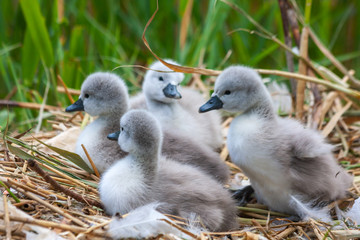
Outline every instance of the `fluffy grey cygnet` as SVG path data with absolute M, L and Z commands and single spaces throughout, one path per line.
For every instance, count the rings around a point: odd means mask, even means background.
M 136 208 L 152 202 L 159 202 L 161 206 L 157 208 L 160 212 L 177 215 L 189 219 L 194 213 L 200 218 L 202 223 L 211 231 L 227 231 L 236 228 L 236 206 L 228 192 L 216 181 L 196 168 L 161 157 L 162 134 L 160 124 L 149 112 L 142 110 L 131 110 L 122 117 L 120 123 L 121 130 L 117 133 L 118 143 L 123 150 L 130 154 L 128 156 L 118 161 L 105 172 L 100 181 L 99 188 L 100 198 L 108 214 L 113 215 L 117 213 L 124 214 Z
M 198 115 L 198 108 L 204 101 L 203 96 L 197 91 L 187 88 L 181 88 L 180 84 L 184 77 L 184 73 L 174 72 L 167 73 L 148 70 L 145 75 L 142 87 L 146 100 L 146 104 L 149 111 L 153 113 L 157 117 L 164 129 L 176 132 L 182 132 L 202 144 L 205 144 L 214 149 L 220 149 L 222 145 L 223 141 L 221 130 L 221 119 L 219 113 L 213 112 L 203 115 Z M 157 60 L 148 68 L 163 71 L 173 71 Z M 179 65 L 172 60 L 166 59 L 165 61 L 175 65 Z
M 224 70 L 216 80 L 214 92 L 211 99 L 199 109 L 200 113 L 214 109 L 223 109 L 228 111 L 242 113 L 232 121 L 228 134 L 227 144 L 232 161 L 239 166 L 250 179 L 252 187 L 258 200 L 274 210 L 296 215 L 300 217 L 305 217 L 301 206 L 296 206 L 299 201 L 307 205 L 320 206 L 341 198 L 345 197 L 347 189 L 352 185 L 352 177 L 343 168 L 338 165 L 331 152 L 332 148 L 330 144 L 325 143 L 324 139 L 317 131 L 304 128 L 297 120 L 280 118 L 275 113 L 272 104 L 270 95 L 262 82 L 260 77 L 253 69 L 242 66 L 233 66 Z
M 81 94 L 78 101 L 65 110 L 69 112 L 76 111 L 84 111 L 93 116 L 98 116 L 98 118 L 84 129 L 78 139 L 76 147 L 76 151 L 88 164 L 91 167 L 83 150 L 80 144 L 84 144 L 97 169 L 102 173 L 116 160 L 127 155 L 121 150 L 116 142 L 108 140 L 106 136 L 111 133 L 119 130 L 119 119 L 129 110 L 129 100 L 127 88 L 123 80 L 115 74 L 110 73 L 98 72 L 88 76 L 82 85 L 81 90 Z M 174 133 L 169 131 L 165 131 L 162 149 L 164 155 L 180 162 L 190 164 L 199 168 L 209 174 L 222 183 L 226 183 L 230 175 L 228 167 L 220 158 L 218 154 L 182 133 Z
M 116 143 L 107 139 L 107 134 L 119 130 L 119 119 L 128 109 L 128 92 L 123 80 L 115 74 L 104 72 L 97 72 L 88 76 L 83 83 L 81 87 L 81 93 L 79 99 L 73 104 L 66 108 L 66 112 L 80 111 L 84 111 L 93 116 L 98 116 L 98 118 L 88 125 L 81 133 L 77 141 L 75 152 L 83 158 L 91 169 L 91 165 L 81 146 L 82 143 L 88 152 L 99 172 L 102 173 L 114 162 L 114 159 L 118 159 L 127 155 L 125 154 Z

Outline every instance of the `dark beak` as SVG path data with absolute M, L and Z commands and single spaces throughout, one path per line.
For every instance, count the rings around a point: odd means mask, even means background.
M 68 112 L 80 111 L 84 111 L 84 107 L 83 102 L 81 98 L 78 99 L 78 100 L 71 105 L 66 108 L 65 111 Z
M 163 90 L 164 95 L 169 98 L 180 99 L 182 97 L 180 93 L 178 92 L 177 87 L 176 85 L 173 85 L 169 83 Z
M 223 107 L 223 103 L 219 98 L 218 96 L 213 96 L 203 105 L 199 108 L 199 113 L 202 113 L 210 111 L 216 109 L 221 109 Z
M 120 131 L 116 131 L 118 132 L 111 133 L 108 135 L 107 136 L 108 139 L 111 140 L 117 141 L 119 137 L 120 133 Z

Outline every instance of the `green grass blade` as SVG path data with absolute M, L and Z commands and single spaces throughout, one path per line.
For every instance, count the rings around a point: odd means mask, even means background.
M 7 184 L 4 184 L 0 179 L 0 185 L 2 185 L 10 195 L 15 201 L 17 203 L 21 202 L 20 201 L 16 196 L 15 194 L 11 192 L 11 190 L 5 185 Z
M 44 18 L 41 13 L 39 3 L 37 0 L 21 0 L 20 2 L 21 6 L 27 25 L 28 30 L 35 45 L 36 49 L 39 53 L 46 66 L 49 67 L 53 65 L 54 61 L 54 56 L 50 40 L 49 35 L 46 29 Z
M 69 160 L 86 171 L 90 173 L 93 173 L 93 170 L 89 168 L 87 164 L 84 161 L 78 154 L 61 149 L 47 144 L 36 138 L 33 139 L 37 140 L 40 143 L 57 153 Z
M 39 52 L 37 51 L 36 46 L 31 37 L 29 29 L 27 29 L 25 33 L 25 36 L 22 51 L 22 74 L 24 81 L 24 85 L 28 87 L 32 86 L 32 80 L 34 77 L 40 58 Z

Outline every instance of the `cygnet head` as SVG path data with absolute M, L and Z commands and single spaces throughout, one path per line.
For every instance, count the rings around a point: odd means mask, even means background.
M 126 113 L 120 120 L 120 131 L 115 133 L 109 134 L 108 137 L 111 140 L 117 140 L 122 150 L 131 154 L 153 154 L 151 153 L 158 154 L 160 151 L 160 147 L 162 143 L 162 136 L 161 127 L 157 119 L 150 113 L 144 110 L 131 110 Z
M 210 100 L 199 108 L 200 113 L 222 108 L 231 112 L 245 112 L 265 101 L 270 101 L 270 96 L 262 82 L 261 77 L 251 68 L 243 66 L 232 66 L 227 68 L 220 74 L 215 83 L 214 92 Z
M 177 88 L 181 82 L 184 78 L 184 74 L 179 72 L 173 72 L 169 73 L 153 71 L 152 70 L 148 70 L 145 75 L 144 81 L 142 87 L 147 99 L 153 100 L 166 103 L 170 103 L 176 99 L 182 98 L 179 92 Z M 148 67 L 151 69 L 163 71 L 173 71 L 158 60 Z M 174 61 L 169 59 L 168 59 L 163 60 L 174 65 L 180 65 Z
M 126 86 L 124 82 L 120 77 L 115 74 L 106 72 L 97 72 L 92 74 L 91 74 L 86 78 L 81 87 L 81 93 L 78 100 L 73 104 L 66 108 L 66 112 L 80 111 L 84 111 L 92 116 L 115 115 L 119 116 L 127 111 L 129 107 L 128 98 L 128 91 Z

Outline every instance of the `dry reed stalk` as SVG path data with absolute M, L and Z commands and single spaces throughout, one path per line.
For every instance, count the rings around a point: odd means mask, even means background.
M 335 100 L 338 96 L 338 93 L 333 91 L 326 96 L 326 97 L 322 104 L 321 111 L 321 113 L 318 125 L 319 126 L 318 128 L 320 131 L 322 127 L 321 123 L 323 123 L 326 115 L 330 109 L 333 104 Z
M 35 189 L 27 186 L 22 183 L 20 183 L 11 179 L 7 179 L 7 183 L 9 183 L 13 186 L 20 187 L 27 191 L 31 192 L 40 196 L 46 199 L 48 199 L 50 195 L 43 193 L 39 191 L 37 190 L 39 189 Z
M 42 170 L 34 160 L 30 159 L 31 160 L 28 160 L 30 168 L 37 173 L 47 182 L 55 189 L 71 197 L 80 202 L 81 202 L 94 206 L 101 208 L 102 208 L 102 204 L 99 202 L 95 200 L 87 198 L 76 193 L 60 185 L 46 173 Z
M 311 38 L 323 54 L 332 62 L 335 67 L 341 71 L 344 75 L 348 76 L 348 77 L 353 84 L 358 88 L 360 88 L 360 81 L 353 76 L 354 75 L 349 74 L 349 72 L 341 62 L 337 60 L 335 56 L 323 45 L 314 32 L 310 29 L 309 32 L 309 34 Z
M 182 18 L 180 30 L 180 48 L 183 49 L 184 49 L 186 41 L 188 31 L 191 15 L 192 10 L 193 6 L 193 0 L 189 0 L 186 5 L 185 11 L 183 16 Z
M 60 86 L 56 86 L 58 87 L 56 88 L 58 92 L 63 93 L 67 93 L 67 92 L 72 95 L 80 95 L 81 93 L 81 91 L 79 90 L 68 88 L 65 90 L 65 88 Z
M 340 111 L 336 112 L 336 113 L 331 119 L 328 123 L 323 129 L 322 132 L 321 132 L 324 137 L 327 137 L 335 127 L 335 126 L 344 113 L 344 112 L 348 110 L 352 104 L 351 102 L 348 102 Z
M 174 71 L 178 72 L 191 73 L 196 73 L 206 75 L 217 76 L 219 73 L 219 71 L 217 71 L 209 69 L 195 68 L 183 66 L 179 66 L 172 64 L 166 62 L 159 57 L 153 52 L 146 39 L 145 34 L 147 29 L 154 18 L 159 9 L 158 0 L 157 2 L 157 7 L 155 11 L 145 26 L 142 36 L 142 39 L 145 45 L 148 49 L 153 55 L 153 56 L 166 66 Z M 193 71 L 196 70 L 196 72 Z
M 339 135 L 341 142 L 343 146 L 344 152 L 343 152 L 341 157 L 343 157 L 347 156 L 347 155 L 349 151 L 349 145 L 345 137 L 345 136 L 338 125 L 335 125 L 335 129 L 336 131 Z M 341 156 L 338 156 L 338 160 L 340 157 Z
M 360 190 L 356 184 L 355 183 L 354 181 L 352 185 L 353 187 L 357 193 L 359 196 L 360 194 Z
M 234 118 L 232 117 L 228 117 L 224 122 L 223 120 L 222 127 L 223 128 L 228 127 Z
M 291 234 L 297 230 L 295 227 L 289 227 L 287 228 L 279 234 L 276 235 L 275 239 L 285 239 Z
M 67 166 L 68 166 L 69 169 L 67 170 L 71 170 L 77 173 L 82 174 L 83 172 L 84 176 L 86 172 L 88 176 L 89 174 L 90 176 L 90 174 L 72 162 L 63 159 L 58 156 L 53 154 L 48 154 L 52 156 L 51 157 L 55 159 L 61 163 Z M 60 167 L 59 165 L 58 167 Z
M 165 222 L 173 227 L 174 227 L 180 231 L 184 233 L 193 238 L 197 238 L 197 236 L 189 231 L 183 228 L 182 228 L 179 226 L 166 219 L 158 219 Z
M 306 239 L 311 239 L 303 229 L 304 228 L 302 228 L 298 226 L 296 226 L 296 229 L 306 237 Z
M 61 84 L 62 85 L 65 92 L 71 103 L 72 105 L 75 102 L 70 93 L 70 92 L 67 87 L 65 83 L 59 74 L 58 76 L 57 74 L 57 78 L 58 80 Z M 82 120 L 84 117 L 83 115 L 80 111 L 78 114 Z
M 38 164 L 45 168 L 62 177 L 66 179 L 65 180 L 68 180 L 67 183 L 74 184 L 78 185 L 86 189 L 87 190 L 97 194 L 98 193 L 97 190 L 94 189 L 88 185 L 85 184 L 80 181 L 69 176 L 49 166 L 45 164 L 43 164 L 39 162 Z M 59 181 L 61 181 L 66 182 L 62 179 L 56 178 L 54 177 L 55 180 L 59 179 Z
M 113 219 L 111 219 L 107 221 L 93 226 L 87 229 L 84 233 L 85 234 L 90 234 L 98 229 L 99 229 L 109 224 L 112 220 Z
M 59 214 L 75 223 L 76 224 L 83 227 L 89 227 L 85 223 L 69 214 L 63 211 L 59 208 L 43 200 L 32 193 L 26 191 L 17 186 L 15 188 L 13 185 L 14 189 L 15 189 L 28 197 L 36 201 L 40 204 Z
M 52 228 L 70 231 L 78 234 L 86 232 L 88 228 L 86 227 L 81 227 L 70 225 L 54 222 L 42 220 L 33 219 L 29 218 L 25 218 L 17 216 L 10 216 L 10 220 L 23 223 L 35 225 L 47 228 Z M 90 235 L 100 237 L 109 237 L 107 233 L 106 232 L 97 230 L 92 232 L 87 235 Z M 0 216 L 2 215 L 1 213 Z
M 220 158 L 221 159 L 224 161 L 226 161 L 227 157 L 229 156 L 229 152 L 227 146 L 224 146 L 222 150 L 221 149 Z
M 13 203 L 12 205 L 16 207 L 20 207 L 27 204 L 33 204 L 37 202 L 34 200 L 22 200 L 18 203 Z
M 40 110 L 42 106 L 42 104 L 41 104 L 26 102 L 11 101 L 5 100 L 0 100 L 0 107 L 8 106 L 9 107 L 18 107 L 32 109 Z M 53 110 L 59 110 L 60 108 L 55 106 L 45 105 L 44 105 L 43 109 L 48 111 Z
M 291 32 L 289 30 L 289 25 L 290 21 L 288 12 L 289 8 L 290 8 L 288 3 L 287 0 L 278 0 L 278 2 L 280 9 L 282 19 L 282 23 L 284 34 L 285 43 L 290 49 L 292 46 Z M 286 61 L 289 72 L 294 72 L 294 64 L 293 53 L 292 55 L 290 51 L 285 51 Z M 292 99 L 294 103 L 295 102 L 296 96 L 296 91 L 297 85 L 296 81 L 292 78 L 290 78 Z
M 340 91 L 357 98 L 360 99 L 360 93 L 359 91 L 348 88 L 346 88 L 340 85 L 331 83 L 325 80 L 314 77 L 311 77 L 299 74 L 276 70 L 258 69 L 256 69 L 257 72 L 261 74 L 268 74 L 280 76 L 290 78 L 292 77 L 299 80 L 302 80 L 319 84 L 323 85 L 336 90 Z
M 237 171 L 241 171 L 241 169 L 236 165 L 231 162 L 228 161 L 224 162 L 232 169 L 233 169 Z
M 4 214 L 3 219 L 4 217 L 4 222 L 6 233 L 6 240 L 11 240 L 11 228 L 9 215 L 8 204 L 7 195 L 5 194 L 3 194 L 3 201 L 4 207 L 3 205 L 4 210 Z
M 81 146 L 89 161 L 94 171 L 96 176 L 100 178 L 100 175 L 95 164 L 94 163 L 88 152 L 83 144 L 81 144 Z
M 324 235 L 318 226 L 319 225 L 321 225 L 318 222 L 313 219 L 311 219 L 310 218 L 309 223 L 313 230 L 317 238 L 320 240 L 324 239 Z
M 305 92 L 306 82 L 300 80 L 297 83 L 296 105 L 296 118 L 301 121 L 303 120 L 304 108 Z M 309 33 L 308 27 L 305 26 L 302 30 L 300 46 L 300 56 L 302 56 L 302 58 L 307 59 L 308 57 L 308 37 Z M 299 74 L 306 75 L 307 75 L 307 67 L 306 63 L 302 60 L 300 58 L 299 63 Z
M 271 240 L 272 239 L 273 239 L 261 225 L 255 220 L 253 220 L 252 223 L 256 226 L 258 230 L 264 234 L 266 238 Z
M 333 234 L 335 235 L 336 239 L 340 240 L 351 239 L 359 239 L 360 237 L 360 230 L 333 230 L 332 233 Z
M 304 227 L 308 225 L 308 222 L 293 222 L 289 220 L 288 221 L 289 223 L 280 224 L 276 225 L 273 225 L 270 227 L 274 229 L 278 228 L 282 228 L 292 226 L 299 226 Z M 272 222 L 276 220 L 281 220 L 277 218 L 275 219 L 273 219 L 269 222 Z
M 70 210 L 70 209 L 65 210 L 70 214 L 76 215 L 83 218 L 84 220 L 85 218 L 87 222 L 98 224 L 103 224 L 101 223 L 107 222 L 109 221 L 109 217 L 100 215 L 87 215 L 80 212 Z
M 2 166 L 3 165 L 17 166 L 21 166 L 25 163 L 21 162 L 7 161 L 1 161 Z
M 63 87 L 65 92 L 71 103 L 72 104 L 75 102 L 70 93 L 68 90 L 68 89 L 65 83 L 59 74 L 58 76 L 57 74 L 57 79 L 61 84 Z

